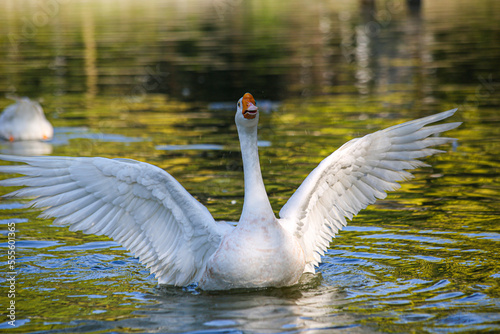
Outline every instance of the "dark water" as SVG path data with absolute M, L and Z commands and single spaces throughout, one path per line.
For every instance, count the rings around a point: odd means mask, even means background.
M 235 102 L 246 90 L 254 94 L 263 112 L 259 132 L 263 178 L 276 213 L 308 173 L 326 156 L 349 139 L 407 120 L 456 107 L 460 109 L 452 120 L 465 123 L 449 134 L 460 140 L 444 154 L 427 160 L 434 167 L 416 170 L 415 178 L 385 200 L 367 208 L 332 242 L 316 277 L 309 277 L 301 287 L 213 294 L 187 289 L 159 288 L 144 267 L 114 241 L 50 226 L 52 221 L 37 218 L 37 211 L 21 209 L 23 201 L 0 199 L 1 253 L 0 330 L 11 333 L 58 332 L 279 333 L 461 332 L 500 331 L 500 204 L 500 2 L 496 1 L 411 1 L 265 1 L 225 0 L 201 1 L 131 1 L 11 0 L 0 3 L 0 108 L 12 103 L 4 97 L 7 93 L 41 99 L 46 114 L 57 130 L 53 141 L 35 146 L 1 143 L 1 152 L 23 152 L 27 149 L 43 154 L 134 158 L 166 168 L 219 219 L 237 221 L 242 206 L 243 182 L 239 145 L 233 120 Z M 8 325 L 9 288 L 7 258 L 7 226 L 16 223 L 17 278 L 15 287 L 16 327 Z M 14 189 L 1 188 L 0 195 Z

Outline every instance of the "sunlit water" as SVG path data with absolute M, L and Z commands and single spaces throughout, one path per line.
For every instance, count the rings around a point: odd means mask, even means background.
M 159 287 L 146 269 L 119 245 L 111 240 L 51 226 L 51 221 L 37 218 L 38 212 L 21 208 L 25 200 L 0 199 L 1 252 L 0 330 L 11 333 L 56 332 L 281 333 L 459 332 L 500 331 L 500 269 L 499 262 L 500 228 L 500 44 L 500 7 L 498 1 L 442 1 L 408 9 L 405 1 L 352 2 L 250 1 L 67 1 L 3 1 L 0 16 L 1 41 L 0 92 L 39 98 L 56 131 L 54 139 L 47 143 L 0 143 L 2 153 L 121 157 L 133 158 L 158 165 L 172 174 L 219 219 L 237 221 L 242 206 L 243 179 L 239 145 L 233 119 L 235 101 L 247 90 L 254 94 L 262 112 L 259 141 L 263 175 L 273 208 L 277 212 L 308 173 L 326 156 L 349 139 L 407 120 L 456 107 L 460 109 L 451 120 L 465 123 L 449 134 L 459 139 L 456 145 L 443 148 L 448 152 L 427 160 L 433 167 L 416 170 L 414 180 L 404 183 L 401 190 L 365 210 L 333 240 L 316 276 L 306 277 L 298 287 L 210 294 L 193 288 Z M 8 297 L 7 235 L 9 223 L 16 226 L 15 298 Z M 7 305 L 15 299 L 15 328 L 8 323 Z M 12 102 L 1 97 L 1 108 Z M 0 195 L 14 189 L 1 188 Z

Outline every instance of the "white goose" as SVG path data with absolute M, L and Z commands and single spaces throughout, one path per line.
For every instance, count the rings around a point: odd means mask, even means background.
M 43 110 L 39 103 L 26 97 L 21 98 L 13 98 L 17 102 L 6 107 L 0 116 L 0 139 L 11 141 L 50 140 L 53 136 L 53 127 L 45 117 Z
M 314 169 L 281 210 L 278 219 L 274 215 L 266 193 L 260 170 L 257 143 L 258 108 L 251 94 L 247 93 L 238 101 L 235 119 L 239 136 L 243 161 L 245 189 L 243 210 L 237 227 L 225 222 L 216 222 L 207 209 L 193 197 L 169 174 L 156 166 L 134 160 L 78 157 L 28 157 L 0 156 L 4 160 L 29 164 L 0 166 L 0 172 L 25 174 L 26 176 L 0 181 L 2 186 L 27 186 L 7 195 L 18 197 L 36 197 L 28 205 L 44 209 L 41 217 L 56 217 L 54 225 L 69 225 L 71 230 L 111 237 L 129 250 L 154 273 L 160 284 L 184 286 L 197 281 L 204 290 L 219 290 L 235 288 L 280 287 L 296 284 L 303 273 L 314 273 L 333 236 L 357 213 L 378 198 L 385 198 L 387 191 L 399 188 L 398 181 L 410 178 L 411 174 L 405 170 L 427 165 L 417 159 L 440 152 L 428 147 L 447 143 L 455 139 L 432 136 L 459 126 L 459 122 L 423 127 L 453 115 L 456 109 L 394 126 L 350 141 L 326 158 Z

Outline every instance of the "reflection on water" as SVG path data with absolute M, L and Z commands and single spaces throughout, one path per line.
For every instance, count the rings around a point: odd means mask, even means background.
M 15 142 L 0 141 L 0 153 L 4 154 L 19 155 L 47 155 L 52 153 L 52 146 L 50 143 L 38 141 L 13 141 Z
M 5 78 L 0 81 L 2 91 L 56 96 L 78 92 L 84 93 L 86 107 L 91 106 L 96 94 L 116 95 L 109 107 L 118 108 L 118 102 L 138 103 L 149 93 L 166 93 L 175 98 L 196 101 L 231 101 L 245 91 L 259 92 L 263 99 L 280 100 L 292 94 L 306 96 L 336 92 L 381 93 L 394 90 L 394 85 L 413 82 L 413 97 L 423 103 L 435 103 L 438 85 L 444 83 L 435 73 L 451 74 L 448 65 L 439 61 L 455 51 L 447 46 L 459 48 L 458 43 L 478 43 L 475 39 L 493 37 L 494 29 L 480 20 L 484 13 L 480 8 L 490 8 L 487 19 L 492 22 L 499 5 L 492 1 L 484 1 L 476 8 L 461 10 L 459 4 L 426 4 L 431 8 L 409 7 L 401 0 L 348 2 L 332 2 L 320 1 L 304 4 L 299 1 L 240 1 L 224 0 L 179 2 L 154 0 L 141 2 L 109 0 L 104 3 L 97 1 L 41 1 L 30 6 L 10 0 L 2 14 L 2 30 L 6 47 L 2 51 Z M 477 75 L 487 75 L 495 70 L 496 50 L 491 48 L 492 54 L 472 62 L 473 68 L 461 72 L 460 82 L 478 83 Z M 450 33 L 462 24 L 469 27 L 470 32 L 458 41 L 451 40 Z M 26 67 L 20 66 L 26 57 L 36 57 L 37 61 Z M 463 66 L 467 58 L 459 57 L 451 60 L 453 65 Z M 446 13 L 448 18 L 446 25 L 441 23 Z M 471 51 L 460 48 L 465 57 Z
M 304 1 L 218 0 L 209 1 L 125 0 L 90 1 L 44 0 L 30 2 L 6 0 L 0 11 L 0 34 L 4 47 L 0 49 L 0 109 L 11 103 L 5 93 L 42 99 L 42 105 L 55 129 L 54 140 L 44 143 L 0 143 L 1 153 L 58 155 L 124 157 L 150 162 L 169 171 L 220 220 L 237 221 L 241 212 L 243 193 L 242 166 L 234 120 L 234 103 L 246 90 L 253 93 L 262 111 L 259 138 L 262 171 L 273 208 L 277 211 L 318 162 L 349 139 L 404 121 L 459 106 L 453 120 L 465 122 L 450 134 L 459 139 L 455 148 L 429 160 L 433 167 L 420 170 L 397 192 L 367 209 L 334 239 L 317 275 L 295 288 L 213 294 L 192 289 L 158 288 L 147 270 L 112 240 L 50 226 L 51 221 L 37 218 L 38 212 L 22 209 L 24 202 L 0 198 L 0 250 L 6 255 L 8 223 L 16 223 L 17 271 L 15 329 L 0 318 L 0 328 L 8 332 L 191 332 L 195 333 L 402 332 L 499 331 L 499 204 L 500 196 L 499 157 L 500 55 L 499 35 L 500 2 L 492 0 L 466 1 Z M 8 305 L 7 280 L 1 276 L 0 305 Z M 0 189 L 0 195 L 14 189 Z
M 93 145 L 102 142 L 116 142 L 127 143 L 148 140 L 147 138 L 129 137 L 123 135 L 91 132 L 88 128 L 80 127 L 62 127 L 54 129 L 55 133 L 53 139 L 49 141 L 19 141 L 9 142 L 0 140 L 0 153 L 4 154 L 21 155 L 30 155 L 34 156 L 39 155 L 46 155 L 51 154 L 53 150 L 53 146 L 69 145 L 71 141 L 85 139 L 93 142 Z

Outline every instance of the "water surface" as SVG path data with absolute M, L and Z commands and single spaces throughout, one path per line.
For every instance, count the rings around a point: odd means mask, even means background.
M 448 134 L 458 139 L 456 145 L 444 147 L 447 153 L 427 160 L 433 167 L 416 170 L 414 179 L 403 184 L 402 189 L 362 211 L 333 241 L 315 277 L 307 277 L 299 287 L 209 294 L 190 287 L 184 289 L 160 287 L 139 262 L 112 240 L 51 226 L 51 220 L 39 219 L 37 211 L 22 209 L 23 200 L 0 199 L 1 254 L 0 330 L 8 333 L 113 332 L 223 333 L 438 332 L 500 331 L 500 270 L 499 261 L 500 223 L 500 93 L 500 2 L 492 0 L 422 2 L 421 6 L 408 6 L 406 1 L 262 1 L 224 0 L 202 1 L 12 1 L 3 1 L 0 13 L 0 33 L 3 47 L 0 51 L 0 108 L 10 104 L 6 93 L 39 98 L 56 131 L 52 142 L 33 144 L 0 143 L 1 152 L 136 158 L 162 167 L 175 177 L 220 220 L 237 221 L 242 208 L 243 192 L 242 164 L 234 121 L 234 104 L 245 91 L 253 92 L 262 112 L 259 134 L 262 171 L 271 203 L 276 213 L 311 170 L 327 155 L 350 139 L 408 120 L 456 107 L 460 110 L 451 119 L 465 124 Z M 7 235 L 8 223 L 16 223 L 16 327 L 9 326 L 5 309 L 12 299 L 8 297 Z M 1 188 L 0 195 L 14 189 Z

